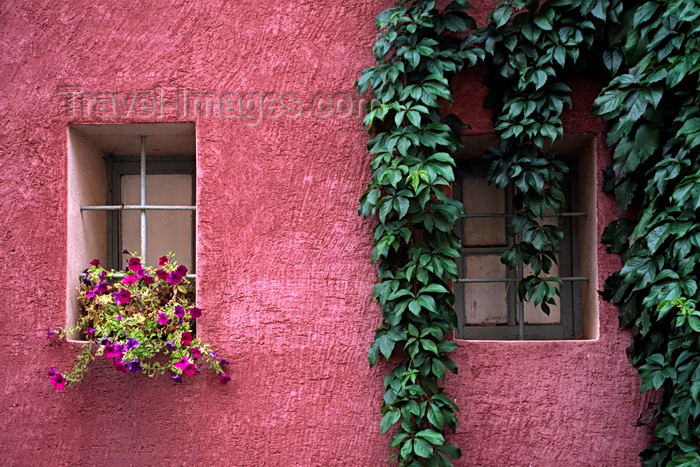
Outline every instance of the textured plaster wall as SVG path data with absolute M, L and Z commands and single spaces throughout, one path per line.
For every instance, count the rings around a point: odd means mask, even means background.
M 384 367 L 367 368 L 366 352 L 381 315 L 368 298 L 376 276 L 369 262 L 372 223 L 357 217 L 357 200 L 368 179 L 368 156 L 360 118 L 266 118 L 253 126 L 238 119 L 162 117 L 66 115 L 59 85 L 80 85 L 85 92 L 118 92 L 127 102 L 131 93 L 160 87 L 219 92 L 294 92 L 307 104 L 317 92 L 350 92 L 361 70 L 372 63 L 373 17 L 391 2 L 379 0 L 313 2 L 158 2 L 4 2 L 0 8 L 0 117 L 4 125 L 0 137 L 0 258 L 5 272 L 0 292 L 0 412 L 0 458 L 4 465 L 213 465 L 372 466 L 386 463 L 388 438 L 378 436 Z M 64 324 L 67 252 L 67 216 L 67 124 L 72 123 L 135 123 L 151 121 L 196 121 L 198 186 L 198 301 L 206 314 L 197 330 L 231 361 L 232 382 L 223 387 L 205 373 L 178 386 L 165 377 L 151 381 L 139 374 L 118 375 L 105 360 L 98 360 L 82 384 L 54 393 L 45 374 L 49 366 L 71 367 L 74 345 L 46 345 L 45 329 Z M 636 465 L 636 454 L 645 444 L 649 431 L 632 425 L 646 401 L 639 397 L 635 373 L 624 358 L 628 335 L 617 330 L 616 309 L 600 303 L 600 340 L 583 342 L 512 343 L 462 342 L 455 355 L 461 374 L 447 378 L 448 392 L 461 404 L 460 427 L 453 439 L 465 453 L 457 465 Z M 458 79 L 456 109 L 479 135 L 491 132 L 490 114 L 479 106 L 485 92 L 478 69 Z M 601 121 L 583 115 L 595 92 L 595 82 L 575 83 L 575 106 L 565 117 L 566 131 L 603 133 Z M 598 231 L 617 214 L 612 198 L 599 197 Z M 601 279 L 618 267 L 618 260 L 597 249 Z M 597 160 L 603 166 L 608 156 L 600 141 Z

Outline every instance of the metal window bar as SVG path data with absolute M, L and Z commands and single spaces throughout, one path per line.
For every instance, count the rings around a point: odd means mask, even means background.
M 141 249 L 140 253 L 142 258 L 146 259 L 147 229 L 146 212 L 150 210 L 185 210 L 196 211 L 196 206 L 170 205 L 150 205 L 146 204 L 146 136 L 140 136 L 140 167 L 139 172 L 140 180 L 139 184 L 140 196 L 140 205 L 106 205 L 82 206 L 80 211 L 97 211 L 101 210 L 106 211 L 140 210 L 140 245 Z M 191 278 L 196 278 L 196 274 L 187 274 L 186 277 Z M 120 277 L 117 273 L 114 277 Z
M 483 214 L 466 214 L 461 216 L 461 218 L 511 218 L 516 216 L 518 214 L 493 213 L 487 213 Z M 586 217 L 588 213 L 584 212 L 566 212 L 557 214 L 553 213 L 544 214 L 540 217 Z

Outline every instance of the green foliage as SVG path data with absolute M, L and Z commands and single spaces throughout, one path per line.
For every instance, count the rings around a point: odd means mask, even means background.
M 372 295 L 381 305 L 384 320 L 369 351 L 369 363 L 374 366 L 381 354 L 387 360 L 400 353 L 398 364 L 387 376 L 380 429 L 384 433 L 395 427 L 390 444 L 400 465 L 452 465 L 451 460 L 460 456 L 459 448 L 445 441 L 445 429 L 457 429 L 456 406 L 444 393 L 440 384 L 449 372 L 457 372 L 457 367 L 448 355 L 457 345 L 448 338 L 457 323 L 449 282 L 458 276 L 455 258 L 459 257 L 460 241 L 451 229 L 464 210 L 461 204 L 448 197 L 445 191 L 454 181 L 454 152 L 462 144 L 457 130 L 463 126 L 455 117 L 442 118 L 439 112 L 442 100 L 452 100 L 448 78 L 467 65 L 472 65 L 483 57 L 483 50 L 474 46 L 475 37 L 464 33 L 477 27 L 467 12 L 469 4 L 458 0 L 439 12 L 432 1 L 401 2 L 377 16 L 377 26 L 381 31 L 373 49 L 378 64 L 365 70 L 357 83 L 360 93 L 371 92 L 377 101 L 364 120 L 365 127 L 373 134 L 367 145 L 374 158 L 371 164 L 372 180 L 361 198 L 359 211 L 363 216 L 377 216 L 372 261 L 378 263 L 379 280 Z
M 564 133 L 560 115 L 571 102 L 565 80 L 584 73 L 609 80 L 591 110 L 611 123 L 606 143 L 613 148 L 613 163 L 604 170 L 604 190 L 615 194 L 622 211 L 633 205 L 638 214 L 619 219 L 605 229 L 602 239 L 610 251 L 620 254 L 625 266 L 606 281 L 602 296 L 620 307 L 620 324 L 635 327 L 629 360 L 639 367 L 643 390 L 664 388 L 657 410 L 656 441 L 641 454 L 646 465 L 694 465 L 700 456 L 698 402 L 700 387 L 697 301 L 700 266 L 700 224 L 697 220 L 700 206 L 700 30 L 698 1 L 551 0 L 542 4 L 536 0 L 504 0 L 496 5 L 486 26 L 479 29 L 467 14 L 467 2 L 453 2 L 440 12 L 432 1 L 401 1 L 376 17 L 380 33 L 372 51 L 379 64 L 365 70 L 357 84 L 361 93 L 372 92 L 377 100 L 363 122 L 372 135 L 367 147 L 374 156 L 371 181 L 360 201 L 360 214 L 377 217 L 372 262 L 378 262 L 379 281 L 372 294 L 382 306 L 383 322 L 369 351 L 370 365 L 396 355 L 398 364 L 386 378 L 381 432 L 396 428 L 390 444 L 400 465 L 450 465 L 460 450 L 445 442 L 445 427 L 456 429 L 455 407 L 437 383 L 457 367 L 447 355 L 456 345 L 445 339 L 456 324 L 449 284 L 458 275 L 454 259 L 459 256 L 459 240 L 450 229 L 462 213 L 463 206 L 447 197 L 445 190 L 454 180 L 452 155 L 460 145 L 460 121 L 439 115 L 440 103 L 452 100 L 448 77 L 482 60 L 490 70 L 488 105 L 494 108 L 494 128 L 502 143 L 487 151 L 489 181 L 500 188 L 514 185 L 516 214 L 507 228 L 516 241 L 502 256 L 502 262 L 510 267 L 528 263 L 533 273 L 519 283 L 519 296 L 540 305 L 546 313 L 555 300 L 559 280 L 548 275 L 556 259 L 554 252 L 563 232 L 542 222 L 543 215 L 556 214 L 566 203 L 561 185 L 567 169 L 556 152 L 544 149 Z

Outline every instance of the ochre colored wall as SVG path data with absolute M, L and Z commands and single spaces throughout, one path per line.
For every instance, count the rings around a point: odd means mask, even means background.
M 174 114 L 142 118 L 132 113 L 115 117 L 66 115 L 60 86 L 78 85 L 86 92 L 118 92 L 128 102 L 131 92 L 183 88 L 191 91 L 295 93 L 308 104 L 318 92 L 355 94 L 352 86 L 362 69 L 372 64 L 373 19 L 390 1 L 230 2 L 225 6 L 204 2 L 101 2 L 5 1 L 0 8 L 1 63 L 0 208 L 2 222 L 0 253 L 5 272 L 0 293 L 0 393 L 0 458 L 4 465 L 198 465 L 381 466 L 388 456 L 388 436 L 378 435 L 385 364 L 369 370 L 366 355 L 381 314 L 369 298 L 376 274 L 370 262 L 372 222 L 357 217 L 357 201 L 369 177 L 366 137 L 359 116 L 268 117 L 254 125 L 230 118 L 182 118 Z M 120 375 L 102 358 L 81 384 L 54 393 L 46 375 L 49 365 L 70 368 L 76 346 L 46 344 L 46 328 L 65 324 L 65 271 L 66 266 L 67 130 L 68 123 L 136 123 L 157 121 L 196 121 L 198 186 L 198 302 L 206 314 L 197 330 L 231 361 L 232 382 L 222 387 L 206 373 L 177 386 L 165 376 L 152 381 L 139 374 Z M 616 308 L 600 302 L 600 339 L 582 342 L 462 342 L 454 355 L 461 373 L 447 378 L 447 390 L 461 406 L 459 430 L 451 439 L 462 447 L 464 456 L 456 465 L 634 465 L 650 433 L 632 425 L 648 401 L 638 395 L 637 376 L 624 357 L 629 334 L 617 330 Z M 480 107 L 485 89 L 478 69 L 457 78 L 455 108 L 478 135 L 491 132 L 490 113 Z M 564 118 L 567 131 L 604 134 L 601 120 L 584 115 L 597 89 L 595 82 L 573 82 L 575 106 Z M 611 197 L 599 195 L 598 234 L 618 211 Z M 598 247 L 599 282 L 618 267 L 619 260 Z M 598 162 L 602 168 L 609 155 L 598 138 Z M 480 16 L 489 8 L 479 1 Z

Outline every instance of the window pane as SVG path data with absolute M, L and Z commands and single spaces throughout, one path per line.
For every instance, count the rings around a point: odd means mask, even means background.
M 481 178 L 471 177 L 463 177 L 462 182 L 462 196 L 466 214 L 505 214 L 505 199 L 504 192 Z M 504 218 L 465 218 L 462 239 L 464 245 L 471 246 L 501 246 L 506 244 L 506 226 Z
M 190 211 L 147 211 L 147 253 L 146 264 L 157 265 L 159 257 L 170 251 L 174 252 L 178 263 L 185 265 L 194 272 L 193 241 L 192 230 L 194 213 Z M 147 204 L 160 205 L 192 205 L 192 176 L 188 174 L 154 174 L 146 176 Z M 140 211 L 122 211 L 122 247 L 131 251 L 140 251 Z M 122 200 L 123 204 L 140 204 L 139 175 L 122 175 L 121 180 Z
M 508 324 L 508 312 L 507 299 L 508 285 L 505 281 L 495 283 L 464 283 L 464 301 L 466 321 L 466 325 L 493 324 Z M 466 278 L 507 278 L 507 268 L 501 263 L 499 255 L 474 255 L 466 257 L 464 262 Z

